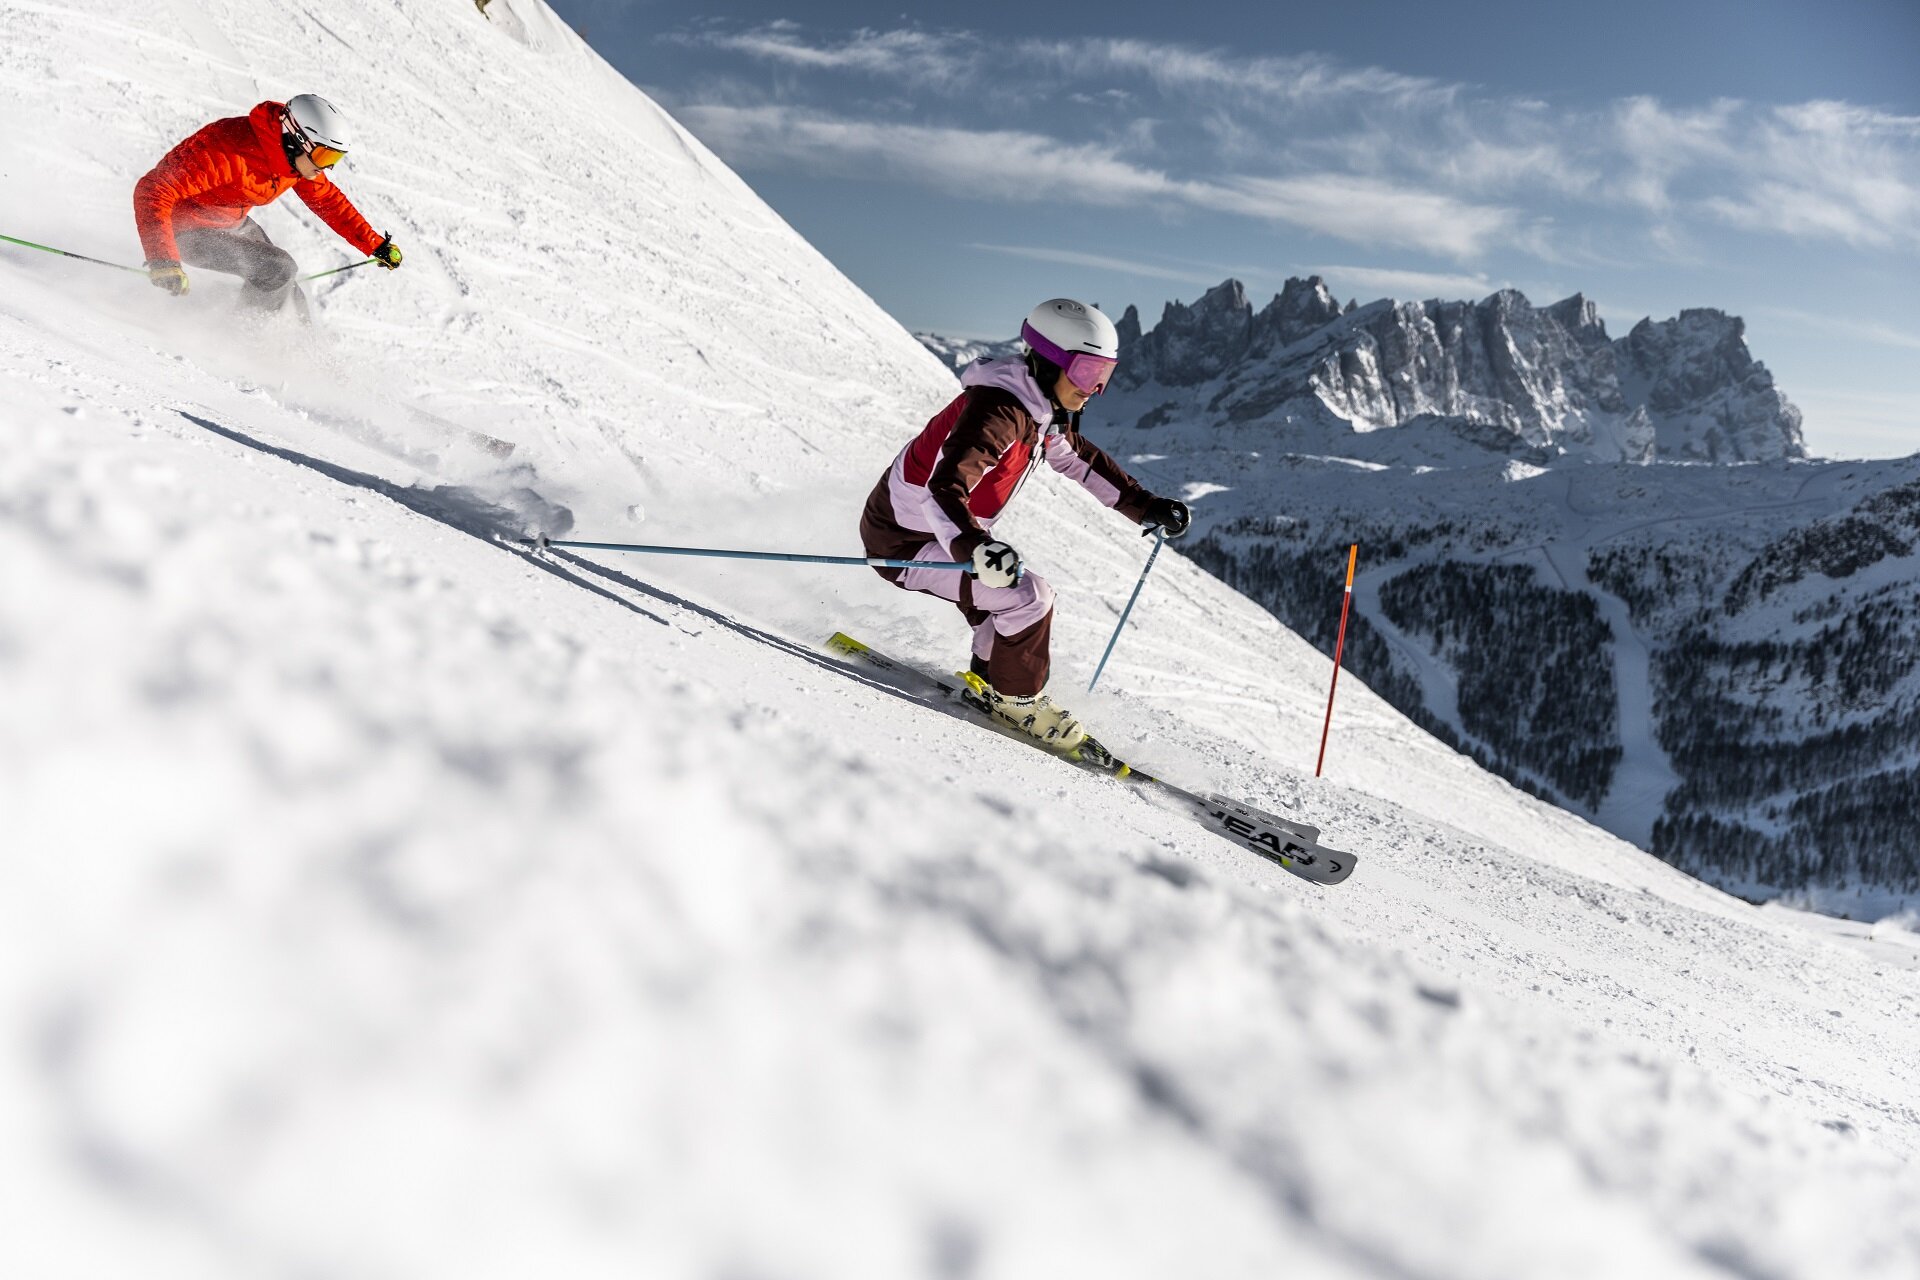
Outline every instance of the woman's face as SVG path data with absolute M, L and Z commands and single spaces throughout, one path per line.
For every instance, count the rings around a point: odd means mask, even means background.
M 1058 374 L 1053 393 L 1055 400 L 1069 412 L 1079 412 L 1090 399 L 1090 395 L 1073 384 L 1063 371 Z

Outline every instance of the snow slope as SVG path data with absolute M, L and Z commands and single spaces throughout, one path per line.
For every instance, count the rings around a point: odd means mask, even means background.
M 181 307 L 134 281 L 48 258 L 0 258 L 0 1205 L 0 1274 L 68 1277 L 658 1275 L 1908 1276 L 1920 1262 L 1914 1031 L 1920 981 L 1902 937 L 1839 937 L 1742 905 L 1490 777 L 1348 682 L 1324 783 L 1308 776 L 1327 664 L 1268 616 L 1179 558 L 1164 556 L 1087 717 L 1151 768 L 1302 814 L 1364 860 L 1342 889 L 1321 892 L 1210 838 L 1134 791 L 892 696 L 818 654 L 834 626 L 933 664 L 963 652 L 955 617 L 857 571 L 520 555 L 494 539 L 538 523 L 600 537 L 850 550 L 859 499 L 906 432 L 953 392 L 949 376 L 709 155 L 532 2 L 297 5 L 0 2 L 0 106 L 37 129 L 0 132 L 0 230 L 130 259 L 124 193 L 166 137 L 265 95 L 315 87 L 380 127 L 344 184 L 409 253 L 401 273 L 345 275 L 323 292 L 324 337 L 281 326 L 236 336 L 210 278 Z M 1005 527 L 1060 588 L 1058 688 L 1083 682 L 1145 554 L 1136 532 L 1044 477 Z M 333 250 L 300 214 L 276 208 L 263 221 L 319 267 Z M 452 423 L 514 442 L 507 461 L 473 450 Z M 315 84 L 313 50 L 347 46 Z

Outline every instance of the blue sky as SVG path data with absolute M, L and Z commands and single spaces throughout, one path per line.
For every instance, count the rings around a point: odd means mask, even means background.
M 1816 454 L 1886 456 L 1920 451 L 1920 0 L 1593 5 L 1348 3 L 1313 5 L 968 5 L 946 26 L 866 3 L 690 5 L 679 0 L 551 0 L 599 51 L 705 140 L 821 250 L 907 326 L 965 336 L 1009 337 L 1033 301 L 1065 292 L 1119 311 L 1134 302 L 1150 327 L 1169 298 L 1188 300 L 1232 274 L 1262 303 L 1291 275 L 1322 274 L 1339 297 L 1478 297 L 1510 284 L 1542 305 L 1579 290 L 1596 300 L 1616 336 L 1641 317 L 1712 305 L 1746 317 L 1750 345 L 1804 412 Z

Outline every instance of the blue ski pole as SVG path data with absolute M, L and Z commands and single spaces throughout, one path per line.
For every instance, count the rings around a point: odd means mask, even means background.
M 1163 528 L 1155 528 L 1156 541 L 1133 591 L 1121 615 L 1112 637 L 1088 686 L 1088 692 L 1092 692 L 1124 628 L 1162 545 L 1166 536 Z
M 899 559 L 748 551 L 723 549 L 549 539 L 543 533 L 529 540 L 536 549 L 555 547 L 609 550 L 649 554 L 696 556 L 764 561 L 868 566 L 910 569 L 915 568 L 966 572 L 972 569 L 970 562 Z

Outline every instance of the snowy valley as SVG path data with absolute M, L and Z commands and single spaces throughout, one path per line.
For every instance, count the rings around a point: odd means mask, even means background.
M 938 670 L 965 659 L 957 618 L 860 570 L 526 552 L 531 530 L 608 540 L 854 552 L 859 503 L 898 446 L 957 389 L 952 375 L 662 109 L 614 73 L 540 1 L 161 5 L 120 0 L 0 0 L 0 113 L 34 128 L 0 132 L 0 232 L 135 262 L 128 190 L 174 138 L 261 100 L 322 88 L 367 131 L 339 182 L 408 261 L 315 283 L 318 326 L 238 324 L 231 283 L 206 274 L 179 300 L 126 275 L 0 245 L 0 1205 L 0 1275 L 64 1277 L 1257 1275 L 1422 1277 L 1911 1275 L 1920 1262 L 1920 940 L 1910 923 L 1857 924 L 1741 902 L 1489 772 L 1356 680 L 1344 684 L 1325 780 L 1311 777 L 1329 663 L 1243 574 L 1217 492 L 1198 503 L 1216 558 L 1163 556 L 1097 696 L 1080 691 L 1146 556 L 1140 532 L 1044 475 L 1003 526 L 1059 588 L 1056 687 L 1104 736 L 1158 772 L 1299 816 L 1363 859 L 1347 884 L 1321 890 L 1210 836 L 1145 794 L 893 695 L 822 648 L 841 628 Z M 1486 483 L 1544 510 L 1672 520 L 1669 494 L 1629 491 L 1645 467 L 1546 468 L 1514 455 Z M 1880 472 L 1782 460 L 1742 469 L 1750 507 L 1805 502 L 1907 530 Z M 313 271 L 348 257 L 303 208 L 284 201 L 259 217 Z M 1815 608 L 1784 552 L 1741 581 L 1748 612 Z M 1149 481 L 1193 486 L 1270 424 L 1248 421 Z M 1627 441 L 1641 427 L 1603 408 L 1541 429 Z M 1708 448 L 1703 418 L 1646 410 L 1658 441 Z M 1166 454 L 1175 429 L 1112 416 L 1132 455 Z M 1350 453 L 1263 477 L 1378 474 Z M 1890 550 L 1849 581 L 1877 591 L 1905 561 Z M 1659 574 L 1658 560 L 1585 570 L 1621 583 Z

